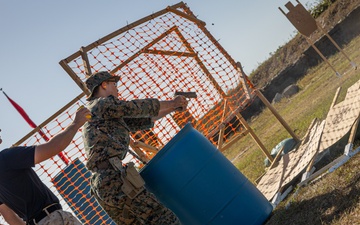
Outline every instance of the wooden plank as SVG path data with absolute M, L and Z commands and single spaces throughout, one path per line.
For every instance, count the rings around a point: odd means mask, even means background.
M 66 62 L 67 61 L 62 60 L 61 62 L 60 60 L 60 64 L 63 68 L 70 76 L 75 82 L 83 91 L 86 95 L 90 95 L 90 91 L 89 91 L 84 83 L 77 75 L 68 65 Z
M 247 99 L 251 99 L 252 97 L 251 93 L 250 88 L 245 77 L 246 75 L 244 71 L 243 70 L 242 66 L 240 62 L 238 62 L 236 63 L 237 67 L 237 71 L 239 72 L 240 81 L 242 82 L 245 94 Z
M 84 47 L 83 46 L 83 51 L 87 52 L 92 49 L 97 47 L 107 41 L 131 29 L 141 24 L 160 16 L 169 12 L 170 10 L 171 9 L 185 6 L 185 3 L 181 2 L 164 9 L 159 11 L 143 18 L 132 23 L 109 34 L 98 40 Z M 81 55 L 81 51 L 78 51 L 68 57 L 63 60 L 68 63 Z
M 310 124 L 310 125 L 307 131 L 302 139 L 302 142 L 305 143 L 307 142 L 309 137 L 310 133 L 311 130 L 318 120 L 317 118 L 314 118 Z
M 227 103 L 227 99 L 225 99 L 224 102 L 223 112 L 221 120 L 223 125 L 223 126 L 220 127 L 220 131 L 219 132 L 217 148 L 221 151 L 222 146 L 224 141 L 224 136 L 225 124 L 222 122 L 224 121 L 227 108 L 226 109 Z
M 359 115 L 358 117 L 354 123 L 351 129 L 350 135 L 348 140 L 348 144 L 350 144 L 351 142 L 351 145 L 354 141 L 355 137 L 359 122 Z
M 181 39 L 183 43 L 187 48 L 189 52 L 196 54 L 196 56 L 194 57 L 200 67 L 204 72 L 206 76 L 207 76 L 214 86 L 222 98 L 226 98 L 227 96 L 225 93 L 213 77 L 206 67 L 202 62 L 198 56 L 192 48 L 190 44 L 188 43 L 186 39 L 176 27 L 175 31 L 178 35 L 180 39 Z
M 315 159 L 318 153 L 319 148 L 317 148 L 316 153 L 315 151 L 314 155 L 310 161 L 306 169 L 307 174 L 308 173 L 312 170 L 314 162 Z M 306 135 L 304 137 L 303 141 L 304 143 L 308 141 L 309 135 L 311 130 L 315 124 L 316 121 L 317 123 L 317 119 L 315 117 L 312 122 L 308 130 L 307 131 Z
M 245 131 L 238 134 L 236 134 L 236 136 L 231 139 L 231 140 L 224 144 L 221 150 L 222 151 L 224 151 L 230 147 L 234 144 L 240 139 L 248 134 L 249 132 L 250 131 L 246 130 Z
M 281 174 L 279 181 L 277 190 L 281 193 L 282 192 L 284 187 L 282 187 L 283 181 L 284 183 L 284 178 L 288 165 L 290 161 L 289 154 L 284 154 L 282 158 L 283 162 L 283 166 Z
M 234 113 L 229 116 L 221 123 L 209 133 L 208 133 L 206 137 L 209 139 L 210 138 L 215 135 L 215 133 L 219 130 L 221 126 L 225 125 L 225 124 L 230 122 L 235 116 L 236 114 L 240 112 L 242 108 L 240 107 L 239 107 L 234 111 L 232 112 Z
M 262 178 L 267 172 L 265 172 L 262 174 L 257 178 L 256 179 L 254 182 L 256 183 L 254 184 L 258 184 L 259 182 Z
M 216 47 L 224 56 L 233 66 L 235 68 L 237 68 L 235 60 L 231 57 L 228 53 L 212 35 L 206 28 L 204 25 L 204 24 L 197 23 L 198 25 L 198 26 L 209 39 Z M 181 6 L 181 7 L 185 9 L 192 14 L 193 17 L 195 17 L 195 16 L 185 4 Z
M 80 49 L 81 57 L 82 57 L 85 69 L 85 72 L 87 77 L 91 75 L 92 73 L 91 69 L 91 65 L 90 65 L 87 53 L 84 48 L 85 47 L 81 47 Z
M 195 53 L 181 52 L 170 51 L 156 50 L 144 49 L 142 53 L 154 54 L 163 55 L 175 56 L 186 57 L 195 57 L 196 55 Z
M 187 19 L 193 22 L 202 26 L 204 26 L 207 24 L 203 21 L 198 19 L 192 14 L 190 15 L 180 11 L 176 9 L 178 7 L 174 7 L 170 6 L 171 7 L 167 7 L 168 10 L 173 13 L 179 15 L 179 16 Z
M 328 33 L 329 32 L 327 32 L 317 23 L 319 28 L 328 38 L 334 45 L 345 57 L 350 63 L 353 63 L 351 59 L 349 57 L 339 46 Z
M 283 146 L 279 152 L 277 154 L 274 159 L 269 168 L 269 170 L 275 167 L 278 160 L 280 158 L 285 146 Z
M 146 150 L 154 153 L 158 153 L 159 149 L 157 149 L 157 148 L 150 145 L 146 144 L 143 142 L 139 141 L 135 141 L 134 143 L 133 141 L 133 146 L 145 149 Z
M 163 38 L 165 37 L 176 29 L 178 28 L 175 26 L 171 27 L 171 28 L 160 35 L 147 45 L 143 48 L 138 51 L 127 59 L 122 63 L 113 69 L 112 68 L 111 73 L 114 73 L 119 70 L 130 62 L 143 53 L 143 51 L 149 48 L 158 42 Z
M 275 109 L 269 102 L 262 94 L 259 90 L 255 89 L 255 93 L 270 110 L 273 114 L 283 126 L 294 139 L 295 141 L 299 142 L 300 140 L 297 136 L 292 130 L 290 127 L 285 121 L 278 113 Z
M 340 77 L 341 76 L 339 72 L 336 71 L 336 70 L 331 64 L 328 60 L 320 51 L 311 40 L 311 39 L 305 36 L 305 37 L 308 42 L 320 56 L 328 65 L 331 69 L 335 72 L 336 76 Z
M 336 105 L 338 98 L 340 94 L 341 88 L 342 90 L 341 86 L 339 87 L 338 87 L 336 91 L 332 102 L 330 106 L 330 109 L 334 107 Z
M 144 162 L 147 163 L 150 161 L 144 152 L 138 147 L 134 145 L 134 141 L 132 140 L 131 139 L 129 144 L 130 146 L 135 152 L 141 160 L 144 164 Z
M 263 152 L 270 161 L 271 162 L 275 161 L 269 152 L 257 136 L 252 129 L 247 123 L 245 119 L 242 117 L 240 113 L 238 113 L 237 116 L 238 118 L 244 126 L 249 132 L 251 136 L 252 137 Z

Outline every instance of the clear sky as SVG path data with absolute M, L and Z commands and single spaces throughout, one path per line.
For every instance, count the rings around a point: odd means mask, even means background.
M 172 0 L 63 0 L 59 1 L 31 0 L 0 0 L 0 87 L 15 101 L 22 107 L 36 124 L 40 124 L 79 94 L 81 90 L 60 66 L 59 61 L 78 51 L 81 46 L 85 46 L 106 35 L 126 25 L 169 6 L 181 2 Z M 290 0 L 193 0 L 184 1 L 198 18 L 206 23 L 206 27 L 232 57 L 236 61 L 240 61 L 246 73 L 249 74 L 274 51 L 288 41 L 296 34 L 296 30 L 278 8 L 279 6 L 286 12 L 285 4 Z M 0 149 L 9 147 L 31 131 L 30 127 L 4 96 L 0 92 L 0 134 L 3 140 Z M 315 4 L 320 0 L 299 0 L 307 9 Z M 292 4 L 297 5 L 296 0 L 291 0 Z

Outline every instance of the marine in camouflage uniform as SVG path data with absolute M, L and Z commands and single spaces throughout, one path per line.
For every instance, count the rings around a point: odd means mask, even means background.
M 109 163 L 109 159 L 117 158 L 122 161 L 128 151 L 130 139 L 129 132 L 146 129 L 153 127 L 154 123 L 151 118 L 159 115 L 160 103 L 158 99 L 149 99 L 126 101 L 117 99 L 117 90 L 116 83 L 120 77 L 110 75 L 108 72 L 99 72 L 92 75 L 86 80 L 86 84 L 91 93 L 88 99 L 89 102 L 87 108 L 92 112 L 92 119 L 84 125 L 83 133 L 85 149 L 88 160 L 86 166 L 93 174 L 91 181 L 92 192 L 100 204 L 108 214 L 118 225 L 123 224 L 169 225 L 180 224 L 179 220 L 173 212 L 159 203 L 155 196 L 145 189 L 133 199 L 129 198 L 123 191 L 123 180 L 121 177 L 125 167 L 123 167 L 119 170 L 115 168 Z M 94 96 L 95 89 L 103 88 L 102 92 L 110 85 L 114 85 L 115 82 L 116 94 L 114 90 L 110 95 L 103 94 L 99 97 Z

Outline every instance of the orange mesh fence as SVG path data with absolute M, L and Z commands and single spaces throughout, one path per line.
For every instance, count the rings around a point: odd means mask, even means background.
M 153 14 L 116 31 L 97 41 L 81 49 L 59 63 L 84 92 L 77 97 L 17 143 L 14 145 L 36 145 L 44 142 L 43 138 L 37 133 L 37 129 L 41 128 L 47 137 L 51 138 L 67 127 L 71 122 L 77 109 L 85 103 L 85 94 L 90 94 L 83 84 L 86 77 L 93 72 L 106 70 L 120 77 L 118 85 L 120 99 L 128 100 L 140 98 L 157 98 L 163 100 L 173 99 L 175 91 L 189 91 L 197 93 L 197 98 L 189 100 L 188 109 L 184 112 L 178 112 L 167 116 L 156 122 L 152 130 L 133 132 L 130 149 L 146 157 L 148 161 L 188 122 L 205 135 L 212 143 L 217 144 L 219 137 L 220 129 L 224 131 L 222 137 L 225 143 L 234 135 L 242 134 L 245 129 L 236 115 L 253 101 L 253 87 L 237 67 L 235 62 L 205 28 L 205 23 L 197 19 L 185 4 L 180 3 Z M 89 173 L 84 166 L 87 160 L 84 151 L 80 129 L 72 142 L 63 153 L 65 160 L 57 156 L 36 166 L 35 170 L 40 177 L 60 199 L 65 210 L 72 211 L 80 219 L 83 224 L 112 224 L 110 220 L 89 193 Z M 142 163 L 129 154 L 124 161 L 135 161 L 137 166 L 141 167 Z M 0 223 L 4 223 L 1 218 Z
M 119 98 L 127 100 L 139 98 L 155 98 L 166 100 L 173 98 L 174 91 L 189 91 L 196 92 L 198 97 L 190 100 L 188 110 L 183 113 L 177 113 L 164 119 L 153 129 L 151 136 L 157 146 L 167 143 L 182 126 L 189 122 L 206 136 L 215 144 L 223 121 L 227 120 L 223 138 L 226 142 L 231 136 L 239 132 L 243 132 L 243 128 L 235 116 L 235 112 L 239 112 L 249 104 L 252 99 L 253 89 L 247 84 L 247 80 L 237 67 L 235 62 L 205 28 L 205 23 L 197 19 L 185 4 L 179 3 L 142 19 L 116 31 L 85 47 L 60 62 L 62 66 L 84 92 L 89 93 L 84 84 L 86 77 L 93 72 L 105 70 L 110 71 L 115 75 L 120 76 L 119 88 Z M 148 139 L 138 133 L 133 137 L 138 140 Z M 227 105 L 223 106 L 226 99 Z

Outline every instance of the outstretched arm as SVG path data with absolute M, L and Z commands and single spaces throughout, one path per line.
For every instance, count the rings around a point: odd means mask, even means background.
M 4 204 L 0 204 L 0 215 L 2 215 L 7 223 L 11 225 L 25 225 L 25 223 L 17 214 Z
M 34 160 L 35 164 L 39 163 L 50 158 L 64 150 L 70 143 L 74 137 L 79 128 L 86 122 L 90 119 L 85 117 L 88 115 L 91 115 L 88 109 L 86 108 L 80 108 L 76 113 L 76 115 L 74 121 L 62 132 L 58 134 L 49 141 L 49 142 L 36 146 Z
M 177 96 L 172 100 L 168 101 L 160 101 L 160 109 L 158 114 L 156 117 L 152 117 L 152 120 L 155 121 L 161 118 L 174 111 L 185 111 L 187 106 L 188 102 L 184 96 L 179 96 L 181 95 Z

